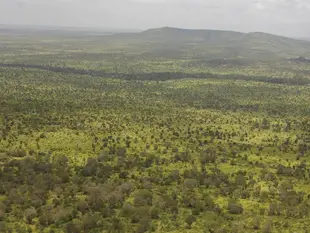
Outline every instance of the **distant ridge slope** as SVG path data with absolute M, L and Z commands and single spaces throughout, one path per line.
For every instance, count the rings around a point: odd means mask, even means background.
M 310 42 L 261 32 L 244 33 L 232 31 L 211 30 L 201 29 L 185 29 L 166 27 L 161 28 L 151 29 L 142 32 L 136 33 L 116 34 L 112 36 L 115 39 L 123 40 L 140 44 L 143 48 L 143 43 L 148 43 L 149 51 L 160 51 L 160 49 L 165 49 L 167 54 L 171 49 L 171 51 L 188 54 L 192 52 L 201 55 L 200 58 L 204 58 L 204 55 L 211 54 L 218 58 L 232 58 L 241 57 L 245 58 L 270 59 L 279 57 L 284 58 L 289 58 L 299 56 L 309 57 L 310 53 Z
M 244 34 L 239 32 L 229 31 L 212 30 L 194 29 L 180 29 L 176 28 L 164 27 L 165 28 L 152 29 L 145 31 L 141 32 L 140 34 L 141 36 L 152 37 L 156 37 L 164 39 L 173 39 L 181 41 L 195 40 L 200 41 L 209 42 L 230 41 L 236 39 L 240 39 Z

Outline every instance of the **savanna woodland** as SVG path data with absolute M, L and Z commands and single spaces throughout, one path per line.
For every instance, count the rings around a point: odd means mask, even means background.
M 221 31 L 162 28 L 136 33 L 105 35 L 93 32 L 12 30 L 3 28 L 0 32 L 0 232 L 86 233 L 105 232 L 109 233 L 178 232 L 199 233 L 258 232 L 262 233 L 279 232 L 309 232 L 310 226 L 310 59 L 310 42 L 261 33 L 244 33 Z

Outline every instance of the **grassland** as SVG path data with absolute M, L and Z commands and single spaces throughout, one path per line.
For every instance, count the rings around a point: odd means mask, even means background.
M 246 57 L 229 57 L 230 51 L 214 52 L 219 58 L 193 58 L 193 50 L 181 43 L 175 47 L 175 55 L 169 50 L 159 54 L 157 49 L 160 43 L 147 47 L 142 46 L 151 39 L 142 37 L 132 39 L 132 35 L 102 36 L 40 34 L 14 36 L 2 33 L 1 37 L 0 74 L 0 232 L 196 232 L 210 233 L 217 232 L 308 232 L 310 225 L 310 196 L 309 171 L 310 89 L 307 63 L 290 61 L 280 56 L 275 59 Z M 284 56 L 292 57 L 299 54 L 298 45 L 305 43 L 287 40 L 298 48 Z M 214 49 L 208 50 L 201 46 L 210 57 Z

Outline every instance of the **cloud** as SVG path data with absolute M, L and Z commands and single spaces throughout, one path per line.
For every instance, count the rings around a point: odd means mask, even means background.
M 266 9 L 265 8 L 265 6 L 261 3 L 259 2 L 255 4 L 257 9 L 262 10 Z
M 150 3 L 154 3 L 159 4 L 167 2 L 167 0 L 129 0 L 130 2 L 143 3 L 147 4 Z

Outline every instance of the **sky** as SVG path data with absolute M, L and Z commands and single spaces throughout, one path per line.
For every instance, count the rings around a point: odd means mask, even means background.
M 29 25 L 63 26 L 68 27 L 87 27 L 105 29 L 145 29 L 162 27 L 166 26 L 173 27 L 193 29 L 209 29 L 230 30 L 246 32 L 254 32 L 259 31 L 289 36 L 300 37 L 310 37 L 310 0 L 0 0 L 0 24 Z

